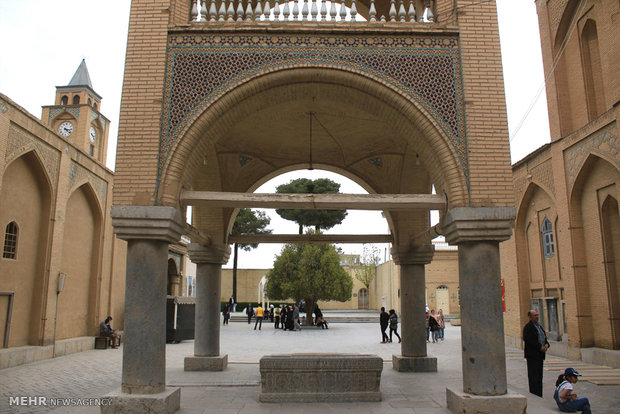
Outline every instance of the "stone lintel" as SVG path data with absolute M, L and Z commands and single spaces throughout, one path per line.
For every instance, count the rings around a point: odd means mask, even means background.
M 165 241 L 172 243 L 179 241 L 181 236 L 184 232 L 184 219 L 178 210 L 173 207 L 160 206 L 114 205 L 111 210 L 112 223 L 116 236 L 123 240 L 156 240 Z
M 416 246 L 408 246 L 397 245 L 391 248 L 391 253 L 392 257 L 396 265 L 425 265 L 431 263 L 435 249 L 433 245 L 427 244 L 428 245 Z
M 187 248 L 188 254 L 192 263 L 227 264 L 231 251 L 230 246 L 226 245 L 216 245 L 204 246 L 198 243 L 190 243 Z
M 129 394 L 123 393 L 118 389 L 103 397 L 110 404 L 100 406 L 100 412 L 103 414 L 129 413 L 136 413 L 169 414 L 174 413 L 180 409 L 180 396 L 181 392 L 180 388 L 175 388 L 167 387 L 163 392 L 155 394 Z
M 228 356 L 226 353 L 225 355 L 211 356 L 191 356 L 185 357 L 184 362 L 184 371 L 223 371 L 227 366 L 228 360 Z
M 400 372 L 437 372 L 437 357 L 430 357 L 426 356 L 422 357 L 411 357 L 399 355 L 393 355 L 392 359 L 393 365 L 393 369 Z
M 511 237 L 516 211 L 514 207 L 458 207 L 450 210 L 442 221 L 441 225 L 446 241 L 451 244 L 458 244 L 466 242 L 487 241 L 494 241 L 499 242 L 507 240 Z
M 527 407 L 527 398 L 519 394 L 508 392 L 507 394 L 495 396 L 483 396 L 466 393 L 462 391 L 446 388 L 447 409 L 451 412 L 461 414 L 493 414 L 497 413 L 508 414 L 525 414 Z

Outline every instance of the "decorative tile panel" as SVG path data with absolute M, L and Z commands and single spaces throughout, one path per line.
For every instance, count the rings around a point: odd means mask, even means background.
M 80 109 L 79 107 L 58 107 L 56 108 L 51 108 L 49 114 L 49 122 L 53 119 L 58 115 L 63 112 L 68 112 L 75 116 L 76 119 L 79 119 Z
M 574 145 L 570 147 L 564 152 L 566 173 L 568 188 L 571 189 L 584 162 L 590 154 L 596 154 L 610 161 L 618 168 L 620 168 L 620 145 L 618 142 L 616 123 L 613 123 L 608 125 Z
M 60 154 L 57 150 L 27 131 L 12 123 L 9 128 L 7 147 L 5 154 L 5 160 L 7 164 L 30 150 L 36 150 L 44 167 L 48 174 L 51 182 L 53 194 L 56 192 L 58 172 L 60 167 Z
M 90 171 L 73 160 L 72 159 L 68 183 L 68 194 L 71 194 L 75 187 L 83 183 L 84 181 L 88 181 L 92 186 L 99 200 L 102 211 L 105 209 L 106 201 L 106 193 L 107 183 L 102 179 Z
M 95 120 L 99 120 L 104 130 L 106 127 L 106 119 L 97 112 L 95 111 L 94 110 L 91 114 L 91 122 Z
M 414 101 L 434 119 L 455 150 L 467 181 L 469 177 L 466 146 L 463 91 L 458 40 L 456 36 L 397 36 L 358 35 L 351 37 L 332 35 L 288 34 L 174 34 L 169 36 L 167 66 L 160 143 L 159 178 L 163 172 L 169 156 L 186 127 L 210 105 L 229 91 L 252 78 L 281 69 L 312 67 L 334 68 L 368 77 L 396 90 Z

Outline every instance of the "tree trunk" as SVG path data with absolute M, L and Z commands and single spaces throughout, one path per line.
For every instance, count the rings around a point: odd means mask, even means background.
M 302 235 L 303 233 L 303 225 L 300 224 L 299 227 L 299 234 Z
M 313 314 L 316 302 L 312 300 L 304 299 L 306 314 L 306 326 L 312 326 L 313 324 Z
M 234 299 L 235 303 L 237 303 L 237 262 L 238 248 L 238 244 L 234 242 L 234 247 L 233 268 L 233 275 L 232 286 L 233 284 L 232 291 L 232 296 Z

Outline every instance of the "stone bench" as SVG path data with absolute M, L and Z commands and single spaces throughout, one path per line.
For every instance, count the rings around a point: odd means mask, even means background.
M 366 401 L 381 401 L 380 382 L 383 365 L 383 359 L 375 355 L 351 354 L 288 354 L 284 355 L 266 355 L 260 359 L 261 391 L 259 398 L 260 402 L 323 402 L 330 401 L 343 402 Z

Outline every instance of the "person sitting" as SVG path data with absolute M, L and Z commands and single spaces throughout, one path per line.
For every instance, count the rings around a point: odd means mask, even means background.
M 577 394 L 573 393 L 573 384 L 577 383 L 578 377 L 582 375 L 572 368 L 567 368 L 564 373 L 559 376 L 556 382 L 556 389 L 553 396 L 561 412 L 575 412 L 580 411 L 584 414 L 591 414 L 591 410 L 588 398 L 577 398 Z
M 327 321 L 325 320 L 323 316 L 321 316 L 316 319 L 316 324 L 317 328 L 319 326 L 323 329 L 329 329 Z
M 118 348 L 117 342 L 120 345 L 120 336 L 117 330 L 112 329 L 110 323 L 113 317 L 109 316 L 100 324 L 100 336 L 110 338 L 113 350 L 114 349 Z

